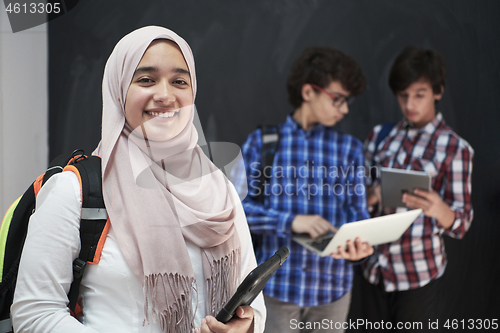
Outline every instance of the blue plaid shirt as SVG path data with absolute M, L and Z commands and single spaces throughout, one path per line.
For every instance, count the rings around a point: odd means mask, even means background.
M 357 139 L 334 128 L 318 124 L 307 132 L 289 115 L 286 122 L 279 125 L 280 143 L 274 159 L 273 166 L 262 170 L 262 144 L 261 131 L 257 130 L 249 135 L 242 148 L 249 194 L 243 201 L 243 205 L 251 232 L 262 237 L 262 244 L 256 251 L 257 262 L 261 263 L 273 255 L 280 247 L 285 246 L 290 250 L 289 258 L 268 282 L 264 290 L 265 294 L 285 302 L 294 303 L 300 306 L 315 306 L 331 303 L 339 299 L 351 289 L 353 274 L 351 265 L 344 260 L 337 260 L 330 257 L 321 257 L 309 251 L 292 240 L 291 224 L 296 215 L 319 215 L 338 228 L 345 223 L 369 218 L 366 205 L 365 192 L 365 174 L 362 142 Z M 263 171 L 271 175 L 270 183 L 264 185 L 265 200 L 264 205 L 254 199 L 259 192 L 260 175 Z M 243 174 L 234 181 L 237 188 L 246 180 Z

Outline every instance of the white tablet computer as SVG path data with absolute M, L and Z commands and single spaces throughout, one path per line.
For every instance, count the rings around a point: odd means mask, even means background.
M 383 207 L 389 207 L 394 208 L 407 206 L 401 201 L 403 193 L 412 193 L 416 189 L 422 189 L 427 191 L 431 191 L 431 177 L 427 172 L 400 169 L 384 168 L 380 168 L 381 178 L 381 189 L 382 203 Z
M 329 233 L 312 240 L 308 235 L 301 234 L 293 237 L 292 239 L 311 251 L 323 257 L 328 256 L 333 253 L 338 253 L 338 246 L 345 246 L 348 239 L 354 241 L 357 237 L 371 245 L 377 245 L 391 242 L 399 239 L 408 228 L 422 212 L 422 208 L 409 211 L 382 216 L 355 222 L 347 223 L 341 226 L 336 233 Z

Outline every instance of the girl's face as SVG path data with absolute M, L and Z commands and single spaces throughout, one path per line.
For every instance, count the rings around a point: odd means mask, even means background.
M 190 112 L 193 105 L 193 95 L 188 67 L 178 46 L 172 40 L 154 40 L 148 47 L 135 71 L 126 96 L 125 109 L 126 120 L 133 130 L 144 124 L 145 134 L 149 140 L 158 141 L 168 140 L 178 135 L 187 124 L 190 118 Z

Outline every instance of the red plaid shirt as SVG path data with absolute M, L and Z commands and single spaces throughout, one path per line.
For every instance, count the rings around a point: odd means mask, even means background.
M 471 201 L 471 185 L 472 163 L 474 151 L 470 145 L 446 125 L 440 112 L 434 119 L 421 129 L 414 128 L 405 120 L 399 121 L 375 150 L 375 145 L 381 126 L 376 126 L 369 135 L 364 146 L 367 166 L 387 167 L 425 171 L 432 175 L 432 187 L 443 199 L 455 213 L 455 221 L 449 229 L 440 228 L 434 218 L 420 215 L 399 240 L 388 244 L 379 245 L 373 255 L 363 264 L 364 275 L 371 284 L 378 284 L 382 276 L 386 291 L 401 291 L 421 287 L 444 274 L 447 261 L 443 238 L 444 233 L 452 237 L 461 239 L 469 229 L 473 216 Z M 385 208 L 383 214 L 395 213 L 395 210 Z

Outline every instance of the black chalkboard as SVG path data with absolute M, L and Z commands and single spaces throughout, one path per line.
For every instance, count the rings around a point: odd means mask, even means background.
M 368 78 L 368 87 L 351 108 L 349 115 L 339 124 L 339 128 L 363 140 L 373 126 L 384 121 L 398 121 L 401 115 L 395 100 L 387 85 L 388 71 L 395 57 L 404 46 L 411 44 L 434 48 L 441 52 L 447 60 L 447 83 L 444 96 L 438 106 L 448 123 L 474 147 L 473 201 L 475 216 L 471 229 L 463 240 L 446 239 L 449 264 L 445 275 L 447 319 L 493 318 L 500 313 L 500 267 L 497 256 L 500 251 L 500 150 L 498 129 L 500 124 L 500 1 L 442 0 L 355 0 L 263 0 L 245 1 L 223 0 L 150 1 L 82 0 L 70 13 L 49 22 L 49 60 L 50 158 L 79 147 L 92 151 L 100 139 L 101 83 L 105 62 L 117 41 L 128 32 L 145 25 L 160 25 L 170 28 L 186 39 L 193 49 L 197 67 L 198 89 L 196 104 L 207 138 L 211 141 L 227 141 L 242 144 L 248 134 L 260 124 L 281 122 L 293 109 L 287 102 L 285 82 L 291 62 L 307 46 L 329 46 L 337 48 L 357 59 Z M 350 316 L 356 319 L 356 306 L 360 300 L 354 297 Z

